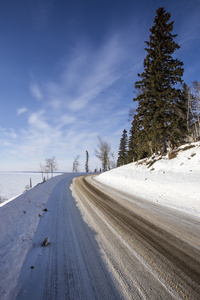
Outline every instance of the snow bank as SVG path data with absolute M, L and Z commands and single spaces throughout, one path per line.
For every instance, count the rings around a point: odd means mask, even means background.
M 147 200 L 156 202 L 200 217 L 200 142 L 182 146 L 179 149 L 164 157 L 154 156 L 148 159 L 146 159 L 123 166 L 101 174 L 95 178 L 97 181 L 117 189 L 135 196 L 145 197 Z
M 32 244 L 32 240 L 35 233 L 41 217 L 45 212 L 43 211 L 51 193 L 59 181 L 61 181 L 68 174 L 63 174 L 63 175 L 55 177 L 23 194 L 19 197 L 0 208 L 0 256 L 1 260 L 0 277 L 0 295 L 1 299 L 10 299 L 9 296 L 15 288 L 19 278 L 20 271 L 26 256 Z

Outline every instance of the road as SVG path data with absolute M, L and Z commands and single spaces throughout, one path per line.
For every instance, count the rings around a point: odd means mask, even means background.
M 29 252 L 23 265 L 15 299 L 20 300 L 40 300 L 84 299 L 118 299 L 118 293 L 114 284 L 101 256 L 98 245 L 95 239 L 95 234 L 88 225 L 84 221 L 70 190 L 71 181 L 74 175 L 65 178 L 56 185 L 46 205 L 47 211 L 41 219 L 39 226 L 33 240 L 33 247 Z M 50 244 L 45 247 L 41 247 L 41 243 L 47 236 Z
M 33 246 L 27 257 L 22 270 L 15 299 L 50 299 L 163 299 L 198 299 L 200 294 L 200 224 L 199 220 L 141 199 L 135 199 L 128 195 L 117 192 L 99 184 L 92 175 L 74 178 L 71 193 L 70 186 L 72 178 L 67 177 L 58 184 L 51 195 L 47 204 L 47 213 L 41 221 L 33 240 Z M 46 247 L 41 247 L 41 242 L 46 235 L 49 239 L 50 244 Z
M 195 219 L 177 211 L 139 199 L 135 199 L 129 196 L 104 187 L 93 180 L 92 177 L 81 177 L 74 181 L 74 187 L 77 192 L 77 197 L 85 210 L 85 214 L 89 216 L 88 221 L 93 215 L 93 222 L 91 222 L 99 237 L 99 244 L 108 266 L 118 284 L 119 290 L 123 291 L 123 297 L 129 299 L 199 299 L 200 295 L 200 224 L 199 219 Z

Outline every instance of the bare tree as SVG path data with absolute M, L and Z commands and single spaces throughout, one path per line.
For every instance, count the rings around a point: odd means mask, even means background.
M 58 169 L 58 165 L 55 159 L 55 157 L 51 157 L 53 158 L 46 158 L 45 160 L 46 162 L 45 167 L 47 175 L 48 177 L 48 173 L 51 173 L 51 177 L 53 177 L 53 172 L 57 170 Z
M 44 165 L 40 163 L 40 171 L 42 175 L 42 180 L 43 182 L 49 179 L 49 175 L 50 169 L 48 165 L 46 164 L 44 164 Z M 44 174 L 46 174 L 46 179 L 44 175 Z
M 99 135 L 98 139 L 98 143 L 97 145 L 98 149 L 96 151 L 95 149 L 95 154 L 100 160 L 102 164 L 102 168 L 103 172 L 109 170 L 110 165 L 109 161 L 110 151 L 111 153 L 111 148 L 108 142 L 104 141 Z
M 58 166 L 57 161 L 56 163 L 55 157 L 51 157 L 53 158 L 46 158 L 45 160 L 45 164 L 40 163 L 40 171 L 42 176 L 42 180 L 45 181 L 44 173 L 45 174 L 46 172 L 46 178 L 48 181 L 49 176 L 49 173 L 51 173 L 52 178 L 53 176 L 53 172 L 57 170 Z
M 80 156 L 81 155 L 77 155 L 74 159 L 73 164 L 73 173 L 78 172 L 78 168 L 80 164 L 79 160 Z
M 112 169 L 116 168 L 116 164 L 114 152 L 112 152 L 110 153 L 109 162 L 109 170 Z
M 200 82 L 194 81 L 193 84 L 193 106 L 195 118 L 196 130 L 196 140 L 194 141 L 198 141 L 200 138 Z
M 40 164 L 40 170 L 42 177 L 42 181 L 45 181 L 44 173 L 47 172 L 45 170 L 45 166 L 41 164 L 43 163 L 40 163 Z
M 187 126 L 188 132 L 191 132 L 193 137 L 193 141 L 196 142 L 200 137 L 200 83 L 196 81 L 194 81 L 192 87 L 190 87 L 186 86 L 187 96 L 187 104 L 188 108 L 187 117 Z

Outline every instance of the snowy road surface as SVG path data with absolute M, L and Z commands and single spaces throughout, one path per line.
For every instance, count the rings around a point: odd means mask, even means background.
M 117 299 L 119 295 L 108 271 L 101 257 L 98 245 L 95 239 L 95 234 L 84 221 L 71 194 L 70 185 L 72 180 L 72 176 L 65 178 L 56 185 L 46 205 L 48 211 L 42 220 L 34 237 L 33 243 L 33 247 L 29 253 L 23 266 L 19 282 L 17 295 L 15 299 L 21 300 L 52 299 L 109 299 Z M 48 236 L 50 244 L 46 247 L 41 247 L 41 242 Z M 34 269 L 29 268 L 33 265 Z
M 200 223 L 199 219 L 175 210 L 141 199 L 134 198 L 127 194 L 124 194 L 107 186 L 103 186 L 96 181 L 89 177 L 80 177 L 74 180 L 74 194 L 83 213 L 85 220 L 97 233 L 96 237 L 105 261 L 114 279 L 115 284 L 122 295 L 123 299 L 199 299 L 200 293 Z
M 0 211 L 0 216 L 4 221 L 4 234 L 0 235 L 0 250 L 2 267 L 0 271 L 0 299 L 32 300 L 95 299 L 198 299 L 200 292 L 200 240 L 200 224 L 199 219 L 140 199 L 129 199 L 128 195 L 109 189 L 94 180 L 92 176 L 75 178 L 71 184 L 74 175 L 66 174 L 53 179 L 42 185 L 31 190 L 26 194 L 2 207 Z M 40 245 L 47 236 L 50 244 L 46 248 Z M 5 217 L 10 210 L 12 218 Z M 48 210 L 43 212 L 44 206 Z M 16 216 L 21 213 L 20 219 Z M 24 233 L 20 232 L 23 227 Z M 33 225 L 35 218 L 37 222 Z M 39 218 L 39 213 L 43 215 Z

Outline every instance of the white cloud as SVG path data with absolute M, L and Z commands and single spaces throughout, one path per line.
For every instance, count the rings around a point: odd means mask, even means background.
M 66 125 L 73 124 L 76 120 L 76 118 L 75 117 L 68 114 L 64 114 L 60 116 L 58 120 L 56 120 L 58 130 L 60 128 L 61 128 Z
M 13 140 L 17 139 L 18 136 L 13 128 L 7 129 L 0 127 L 0 138 L 2 142 L 4 140 L 6 143 L 6 139 L 8 140 L 12 139 L 11 140 L 15 139 Z
M 31 93 L 33 96 L 34 97 L 39 100 L 42 99 L 42 95 L 41 91 L 39 87 L 36 83 L 32 83 L 30 86 L 30 89 Z
M 20 115 L 26 112 L 27 110 L 27 108 L 25 107 L 21 107 L 23 108 L 19 108 L 17 111 L 17 115 Z
M 40 111 L 36 113 L 32 113 L 29 118 L 28 122 L 34 129 L 38 129 L 43 131 L 45 130 L 49 130 L 50 127 L 49 126 L 47 123 L 46 121 L 45 123 L 44 117 L 45 113 L 44 111 Z
M 57 109 L 61 107 L 61 101 L 58 99 L 52 99 L 49 103 L 49 104 L 53 109 Z

